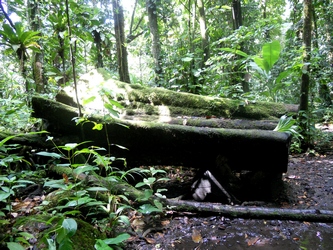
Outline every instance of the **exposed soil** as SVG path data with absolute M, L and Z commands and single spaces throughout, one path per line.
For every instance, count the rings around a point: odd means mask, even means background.
M 218 215 L 168 212 L 163 218 L 148 217 L 144 219 L 146 223 L 141 229 L 137 229 L 137 233 L 143 237 L 134 236 L 129 240 L 126 249 L 247 249 L 266 249 L 333 249 L 333 223 L 277 220 L 264 220 L 238 218 L 234 219 Z M 314 156 L 304 155 L 290 156 L 288 171 L 282 178 L 282 187 L 279 193 L 261 202 L 251 203 L 257 206 L 302 209 L 314 209 L 333 210 L 333 154 L 327 154 Z M 169 169 L 169 176 L 173 179 L 168 185 L 169 193 L 173 198 L 191 185 L 191 180 L 194 174 L 191 169 Z M 253 201 L 254 196 L 261 197 L 261 190 L 253 188 L 250 192 L 257 192 L 248 201 Z

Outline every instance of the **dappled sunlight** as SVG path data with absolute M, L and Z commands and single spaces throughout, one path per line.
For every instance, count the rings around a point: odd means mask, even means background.
M 170 122 L 171 120 L 170 111 L 168 107 L 169 106 L 160 105 L 162 106 L 158 106 L 159 118 L 158 122 Z

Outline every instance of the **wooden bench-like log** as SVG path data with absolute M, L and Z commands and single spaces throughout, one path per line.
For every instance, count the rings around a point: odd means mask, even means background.
M 72 140 L 77 138 L 77 142 L 82 140 L 91 141 L 95 145 L 104 147 L 108 149 L 106 133 L 111 144 L 118 144 L 127 148 L 127 151 L 111 145 L 111 155 L 126 158 L 128 166 L 149 165 L 181 165 L 206 169 L 215 165 L 218 155 L 226 158 L 231 169 L 236 171 L 243 170 L 263 171 L 273 173 L 282 173 L 287 171 L 289 148 L 291 138 L 290 134 L 264 130 L 252 130 L 231 129 L 200 127 L 162 123 L 115 119 L 107 123 L 101 131 L 92 130 L 92 123 L 77 126 L 72 119 L 78 116 L 77 109 L 64 104 L 39 97 L 33 97 L 32 102 L 35 117 L 46 119 L 52 125 L 47 129 L 52 134 L 63 137 L 72 136 Z M 90 120 L 100 122 L 103 118 L 93 116 Z M 119 122 L 128 127 L 120 126 Z

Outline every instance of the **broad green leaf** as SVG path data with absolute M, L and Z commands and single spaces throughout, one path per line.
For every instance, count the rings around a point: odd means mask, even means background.
M 88 191 L 108 191 L 108 189 L 104 187 L 91 187 L 86 189 Z
M 140 205 L 140 209 L 138 209 L 138 211 L 144 214 L 149 214 L 153 212 L 162 212 L 163 210 L 153 206 L 150 204 L 145 204 L 141 206 Z
M 48 250 L 56 250 L 56 244 L 54 240 L 52 239 L 47 239 L 48 246 Z
M 113 248 L 109 247 L 103 240 L 99 239 L 97 239 L 95 244 L 94 246 L 96 250 L 113 250 Z
M 64 240 L 59 243 L 59 245 L 58 250 L 71 250 L 73 249 L 73 245 L 71 240 L 68 238 L 64 238 Z
M 122 108 L 120 109 L 124 108 L 120 103 L 112 99 L 109 99 L 110 104 L 116 106 L 114 107 Z
M 262 55 L 266 65 L 267 65 L 265 68 L 266 72 L 270 71 L 275 63 L 278 61 L 280 55 L 281 47 L 279 41 L 276 40 L 269 43 L 264 44 L 262 50 Z
M 65 229 L 67 233 L 67 237 L 71 237 L 72 236 L 76 233 L 77 229 L 77 223 L 74 219 L 70 218 L 67 218 L 66 220 L 65 218 L 62 224 L 62 227 L 65 228 Z
M 82 104 L 85 105 L 86 105 L 91 102 L 95 100 L 97 98 L 94 96 L 91 97 L 82 101 Z
M 119 112 L 114 109 L 113 107 L 114 106 L 109 103 L 105 103 L 104 106 L 110 113 L 111 115 L 115 117 L 119 117 Z
M 64 184 L 64 180 L 62 179 L 60 180 L 51 180 L 44 183 L 44 187 L 58 188 L 62 189 L 66 189 L 67 185 Z
M 230 52 L 244 57 L 247 58 L 250 56 L 244 52 L 240 50 L 229 48 L 222 48 L 219 50 Z
M 63 156 L 62 155 L 57 153 L 52 152 L 48 152 L 42 151 L 41 152 L 37 152 L 36 155 L 44 156 L 54 158 L 59 159 Z
M 125 233 L 121 234 L 114 238 L 111 238 L 103 240 L 104 242 L 105 243 L 109 245 L 116 245 L 121 243 L 125 241 L 130 238 L 130 235 L 128 233 Z
M 25 248 L 21 245 L 19 243 L 13 242 L 7 242 L 7 246 L 9 250 L 25 250 Z
M 289 76 L 293 71 L 292 69 L 288 69 L 288 70 L 281 72 L 278 76 L 275 81 L 277 84 L 281 82 L 281 80 Z
M 0 220 L 0 225 L 7 225 L 11 223 L 9 220 Z M 2 217 L 6 216 L 4 215 L 6 214 L 0 211 L 0 216 Z
M 78 175 L 82 173 L 92 171 L 97 169 L 99 168 L 95 166 L 85 165 L 86 166 L 81 166 L 76 168 L 73 172 L 74 172 L 74 174 Z
M 66 204 L 64 207 L 74 207 L 82 205 L 87 203 L 91 201 L 92 201 L 94 200 L 89 197 L 84 197 L 82 198 L 77 199 L 79 200 L 74 200 L 70 201 L 67 203 Z
M 10 195 L 10 193 L 0 192 L 0 201 L 5 201 Z

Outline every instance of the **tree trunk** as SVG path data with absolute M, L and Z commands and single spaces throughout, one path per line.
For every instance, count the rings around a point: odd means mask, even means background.
M 99 31 L 95 30 L 93 30 L 93 36 L 96 47 L 97 58 L 97 62 L 96 64 L 97 68 L 103 68 L 104 66 L 103 61 L 102 44 L 101 36 Z
M 151 48 L 152 54 L 154 59 L 155 83 L 158 87 L 158 83 L 162 73 L 161 56 L 161 51 L 160 38 L 158 25 L 158 21 L 156 4 L 156 0 L 146 0 L 146 5 L 148 16 L 149 27 L 151 35 L 152 43 Z
M 232 14 L 233 24 L 234 30 L 240 29 L 238 28 L 242 26 L 242 15 L 241 4 L 240 0 L 233 0 L 232 3 Z M 246 74 L 240 70 L 240 65 L 236 65 L 233 70 L 234 71 L 234 75 L 232 78 L 233 83 L 231 84 L 238 84 L 240 81 L 242 85 L 243 92 L 249 92 L 250 90 L 249 85 Z M 239 59 L 239 55 L 235 55 L 235 60 Z M 241 47 L 239 48 L 242 52 L 243 51 L 242 44 L 240 44 Z
M 33 58 L 32 62 L 33 76 L 36 86 L 36 92 L 41 93 L 45 91 L 46 80 L 44 76 L 43 69 L 43 54 L 39 52 L 33 52 Z M 39 31 L 40 29 L 40 15 L 38 5 L 38 1 L 34 0 L 29 0 L 28 3 L 30 14 L 29 18 L 30 20 L 31 29 L 35 31 Z
M 312 20 L 312 0 L 304 0 L 304 10 L 303 33 L 303 46 L 304 44 L 303 59 L 304 67 L 301 80 L 300 107 L 300 124 L 304 138 L 302 148 L 306 149 L 311 143 L 310 140 L 311 140 L 309 131 L 310 127 L 309 122 L 309 107 L 308 109 L 309 95 L 310 78 L 309 74 L 310 70 L 309 64 L 310 62 L 311 44 Z
M 197 0 L 198 9 L 199 15 L 199 19 L 201 35 L 202 42 L 203 56 L 204 54 L 202 65 L 201 67 L 204 68 L 205 66 L 205 62 L 208 60 L 209 56 L 209 43 L 207 30 L 206 19 L 205 11 L 204 2 L 203 0 Z
M 118 64 L 119 80 L 125 82 L 130 83 L 130 80 L 128 64 L 128 56 L 126 46 L 125 34 L 124 29 L 124 17 L 123 8 L 120 2 L 120 0 L 112 0 L 112 4 L 114 20 L 115 34 L 116 40 L 117 54 Z

